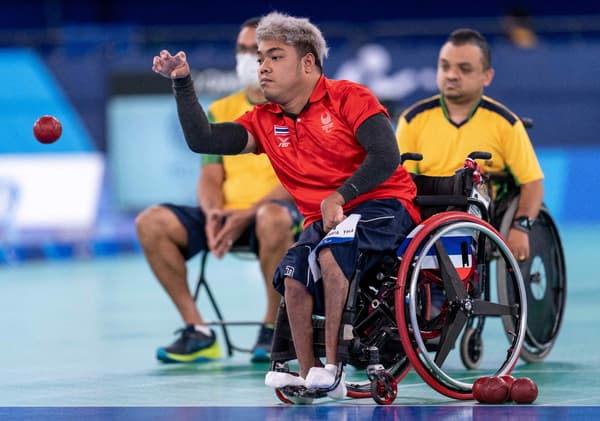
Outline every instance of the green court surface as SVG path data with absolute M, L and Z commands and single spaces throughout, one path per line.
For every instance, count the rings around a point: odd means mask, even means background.
M 216 362 L 194 365 L 163 365 L 155 359 L 155 347 L 169 344 L 176 337 L 172 334 L 181 324 L 174 307 L 163 292 L 140 254 L 83 261 L 34 262 L 0 267 L 0 287 L 2 346 L 0 350 L 0 407 L 270 407 L 284 406 L 263 383 L 268 364 L 252 365 L 248 353 L 237 352 Z M 600 406 L 600 337 L 597 332 L 600 321 L 600 281 L 597 239 L 600 234 L 600 227 L 561 227 L 568 272 L 568 295 L 565 318 L 557 343 L 545 362 L 533 364 L 518 363 L 513 373 L 516 377 L 529 376 L 539 384 L 539 396 L 534 406 Z M 259 321 L 264 303 L 263 288 L 256 263 L 228 256 L 223 261 L 209 260 L 208 279 L 228 320 Z M 457 401 L 436 393 L 412 371 L 398 386 L 398 396 L 393 406 L 482 406 L 472 401 Z M 230 327 L 231 338 L 237 345 L 251 347 L 257 332 L 256 326 Z M 322 406 L 374 406 L 373 399 L 335 401 L 324 399 L 316 404 Z M 204 295 L 198 302 L 209 321 L 215 318 Z M 189 265 L 191 280 L 197 276 L 199 263 L 195 258 Z

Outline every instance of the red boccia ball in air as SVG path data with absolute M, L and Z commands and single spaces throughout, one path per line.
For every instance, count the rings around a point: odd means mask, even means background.
M 41 143 L 46 144 L 50 144 L 58 140 L 62 133 L 62 128 L 61 124 L 58 119 L 52 116 L 48 115 L 44 115 L 36 120 L 33 126 L 33 132 L 36 139 Z

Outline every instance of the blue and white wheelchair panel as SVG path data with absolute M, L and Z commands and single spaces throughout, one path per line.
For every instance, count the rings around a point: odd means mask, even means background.
M 465 279 L 470 274 L 473 267 L 473 261 L 474 239 L 472 234 L 472 230 L 464 229 L 456 229 L 443 235 L 440 239 L 453 265 L 456 269 L 461 279 Z M 427 250 L 427 255 L 422 259 L 421 269 L 439 269 L 439 265 L 434 245 Z M 421 224 L 412 230 L 397 250 L 397 256 L 402 258 L 408 246 L 412 240 L 424 226 Z M 414 257 L 415 262 L 418 259 L 426 242 L 424 240 L 417 250 Z

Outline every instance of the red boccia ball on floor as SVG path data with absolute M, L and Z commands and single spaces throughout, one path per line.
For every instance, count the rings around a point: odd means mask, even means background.
M 494 404 L 499 404 L 505 402 L 510 392 L 508 385 L 502 378 L 495 376 L 491 376 L 486 379 L 481 386 L 481 402 L 485 403 Z
M 473 384 L 472 389 L 473 398 L 479 402 L 482 402 L 481 387 L 487 380 L 489 378 L 486 376 L 482 376 L 477 379 Z
M 509 401 L 511 400 L 510 392 L 512 385 L 516 379 L 513 376 L 509 375 L 502 375 L 504 376 L 500 376 L 507 384 L 509 389 L 509 393 L 506 400 Z
M 54 117 L 49 115 L 46 115 L 41 117 L 36 120 L 33 126 L 33 132 L 36 139 L 41 143 L 46 144 L 50 144 L 56 141 L 61 136 L 62 132 L 62 127 L 60 121 Z
M 511 399 L 515 402 L 521 404 L 529 404 L 535 401 L 538 395 L 538 388 L 535 382 L 531 379 L 527 377 L 516 379 L 513 383 L 510 391 Z

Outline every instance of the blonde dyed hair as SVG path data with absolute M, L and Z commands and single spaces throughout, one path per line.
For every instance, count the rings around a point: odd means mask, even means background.
M 315 56 L 318 67 L 322 69 L 323 63 L 328 54 L 328 48 L 325 40 L 320 30 L 306 18 L 300 18 L 291 16 L 277 12 L 273 12 L 261 18 L 260 22 L 257 28 L 257 39 L 258 43 L 265 41 L 277 41 L 282 42 L 295 48 L 301 58 L 308 53 L 312 53 Z

